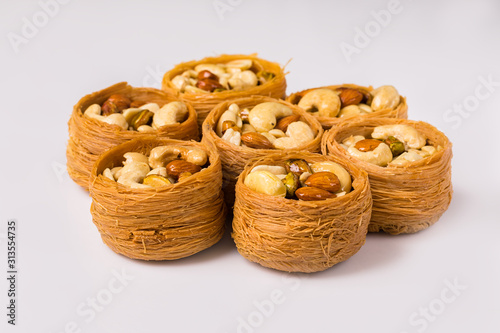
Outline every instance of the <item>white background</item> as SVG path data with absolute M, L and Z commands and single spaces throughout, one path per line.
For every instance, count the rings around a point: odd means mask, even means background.
M 1 332 L 328 332 L 498 332 L 500 328 L 500 252 L 498 207 L 500 196 L 498 129 L 500 122 L 500 1 L 447 1 L 403 0 L 381 27 L 372 13 L 387 10 L 389 1 L 246 1 L 242 0 L 156 1 L 74 1 L 49 8 L 53 15 L 48 19 L 38 1 L 3 0 L 0 4 L 0 55 L 1 125 L 0 260 L 3 273 L 0 280 Z M 135 86 L 149 85 L 159 87 L 162 73 L 180 62 L 223 53 L 255 53 L 264 58 L 284 64 L 288 62 L 288 93 L 323 85 L 346 83 L 377 86 L 392 83 L 408 100 L 410 119 L 429 121 L 447 134 L 454 144 L 453 172 L 454 196 L 450 208 L 436 225 L 417 234 L 398 236 L 370 233 L 364 246 L 356 256 L 324 272 L 310 275 L 288 275 L 252 264 L 240 256 L 228 235 L 216 246 L 192 257 L 174 262 L 150 263 L 130 260 L 109 250 L 102 242 L 89 214 L 90 197 L 64 173 L 67 124 L 73 105 L 86 94 L 125 80 Z M 6 324 L 6 223 L 11 217 L 18 220 L 18 319 L 16 327 Z M 92 315 L 86 302 L 98 296 L 107 303 Z M 123 271 L 132 278 L 123 285 L 115 282 L 114 274 Z M 349 43 L 358 50 L 346 58 L 340 47 Z M 281 302 L 270 307 L 271 293 L 282 293 Z M 447 283 L 457 283 L 463 288 L 454 294 L 448 290 Z M 109 283 L 122 286 L 121 291 L 110 295 Z M 430 315 L 426 320 L 417 313 L 431 306 Z M 363 41 L 358 32 L 367 29 L 371 36 Z M 497 82 L 491 88 L 484 85 L 481 78 Z M 35 32 L 24 27 L 33 23 L 40 25 Z M 454 105 L 464 108 L 462 113 L 453 110 Z M 23 40 L 15 46 L 10 39 Z M 268 307 L 259 310 L 255 302 Z M 217 11 L 213 5 L 227 6 Z

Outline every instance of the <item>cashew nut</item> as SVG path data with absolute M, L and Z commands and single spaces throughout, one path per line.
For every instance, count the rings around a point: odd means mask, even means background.
M 342 144 L 347 145 L 345 146 L 349 147 L 357 143 L 358 141 L 365 140 L 365 137 L 360 135 L 352 136 L 351 134 L 351 136 L 347 138 L 342 141 Z
M 188 78 L 195 79 L 197 78 L 198 72 L 194 70 L 190 69 L 191 70 L 187 70 L 182 73 L 181 76 Z
M 176 75 L 171 81 L 174 86 L 180 91 L 182 92 L 188 84 L 190 84 L 189 78 L 181 75 Z
M 246 71 L 238 72 L 234 73 L 229 79 L 228 82 L 230 86 L 233 90 L 238 91 L 244 90 L 255 86 L 257 85 L 258 80 L 257 76 L 253 72 L 249 70 L 244 70 Z
M 299 181 L 302 187 L 306 186 L 305 183 L 305 182 L 309 177 L 310 175 L 311 177 L 312 173 L 305 171 L 307 172 L 303 172 L 299 177 Z
M 340 110 L 340 112 L 338 115 L 339 118 L 349 117 L 361 114 L 361 109 L 356 105 L 348 105 Z
M 140 108 L 130 108 L 123 110 L 122 114 L 127 122 L 129 124 L 134 117 L 135 116 L 143 110 Z
M 151 126 L 147 125 L 142 125 L 137 128 L 138 133 L 139 132 L 146 133 L 150 133 L 155 131 Z
M 290 149 L 297 148 L 313 140 L 314 138 L 314 133 L 310 127 L 307 123 L 300 121 L 289 124 L 286 133 L 287 137 L 277 138 L 274 143 L 274 146 L 279 149 Z
M 285 168 L 281 166 L 271 165 L 260 165 L 256 166 L 249 172 L 252 173 L 256 171 L 267 171 L 275 175 L 286 175 L 287 173 Z
M 265 102 L 257 105 L 249 112 L 249 123 L 259 132 L 266 132 L 274 128 L 277 122 L 277 118 L 281 118 L 289 116 L 293 114 L 292 109 L 287 106 L 280 103 L 274 102 Z
M 335 162 L 329 161 L 324 162 L 319 162 L 309 165 L 314 173 L 319 172 L 331 172 L 335 174 L 339 179 L 341 186 L 341 191 L 350 192 L 352 184 L 351 177 L 347 170 L 339 164 Z
M 237 111 L 233 113 L 234 107 L 231 111 L 231 106 L 236 104 L 231 104 L 230 109 L 224 112 L 219 119 L 219 120 L 216 127 L 216 132 L 219 137 L 222 137 L 222 126 L 225 121 L 232 121 L 237 127 L 241 128 L 243 124 L 241 118 L 237 115 Z
M 362 113 L 372 113 L 373 111 L 373 109 L 369 106 L 366 104 L 365 104 L 362 103 L 357 105 L 361 112 Z
M 167 171 L 165 167 L 157 167 L 159 168 L 152 169 L 147 175 L 147 176 L 152 175 L 159 175 L 163 177 L 167 178 Z
M 433 146 L 428 146 L 430 145 L 422 147 L 420 151 L 425 155 L 424 157 L 430 156 L 434 154 L 438 150 Z
M 201 166 L 206 164 L 208 158 L 206 152 L 198 148 L 182 146 L 159 146 L 152 149 L 150 153 L 149 160 L 149 165 L 155 169 L 159 167 L 163 167 L 171 161 L 176 159 L 179 157 L 191 163 Z
M 265 194 L 273 196 L 286 197 L 286 188 L 282 181 L 274 174 L 268 171 L 261 170 L 249 173 L 244 180 L 244 184 L 251 189 L 256 192 Z
M 388 163 L 392 161 L 393 156 L 390 147 L 384 143 L 380 143 L 373 151 L 369 151 L 363 152 L 359 151 L 354 145 L 348 148 L 348 153 L 352 156 L 361 160 L 367 162 L 380 166 L 385 167 Z
M 371 94 L 373 98 L 371 105 L 371 108 L 375 111 L 386 109 L 394 109 L 400 102 L 400 96 L 397 90 L 393 86 L 389 85 L 385 85 L 378 88 L 372 91 Z
M 163 107 L 156 112 L 153 117 L 152 128 L 157 129 L 163 126 L 168 125 L 176 124 L 184 120 L 188 112 L 187 106 L 183 103 L 178 101 L 174 101 L 164 105 Z
M 115 181 L 115 180 L 111 171 L 109 168 L 107 168 L 102 172 L 103 176 L 113 181 Z
M 148 157 L 140 153 L 134 152 L 128 152 L 123 155 L 126 160 L 123 163 L 124 166 L 131 163 L 135 162 L 146 163 L 147 165 L 148 161 Z
M 268 139 L 271 144 L 275 144 L 273 143 L 275 142 L 277 138 L 273 135 L 268 132 L 261 132 L 260 134 L 264 136 L 264 137 Z
M 237 115 L 240 110 L 239 106 L 235 103 L 232 103 L 230 106 L 229 104 L 228 111 L 230 111 Z
M 150 166 L 146 163 L 133 161 L 127 164 L 123 168 L 120 172 L 120 176 L 117 181 L 120 184 L 128 186 L 132 188 L 150 188 L 150 186 L 146 185 L 140 183 L 146 176 L 150 170 Z
M 299 102 L 298 106 L 309 112 L 318 112 L 318 116 L 325 117 L 336 117 L 340 111 L 341 103 L 340 99 L 336 92 L 332 90 L 324 88 L 320 88 L 311 91 L 305 94 Z
M 395 125 L 384 125 L 375 127 L 371 136 L 375 139 L 380 139 L 384 140 L 390 136 L 393 136 L 404 143 L 407 147 L 418 149 L 426 145 L 426 137 L 422 135 L 414 128 L 408 125 L 397 124 Z
M 273 129 L 268 132 L 268 133 L 272 135 L 277 138 L 285 137 L 287 135 L 281 130 L 277 129 Z
M 417 151 L 412 149 L 413 150 L 411 150 L 400 155 L 396 158 L 390 163 L 389 162 L 389 166 L 403 166 L 415 161 L 421 160 L 423 158 Z
M 220 77 L 226 73 L 225 70 L 224 65 L 220 64 L 200 64 L 195 67 L 195 71 L 199 73 L 200 72 L 204 70 L 206 70 Z
M 112 172 L 113 177 L 115 180 L 119 178 L 121 171 L 124 168 L 121 166 L 119 167 L 115 167 L 111 169 L 111 174 Z
M 229 73 L 237 71 L 244 71 L 250 69 L 252 66 L 252 60 L 250 59 L 237 59 L 239 60 L 234 60 L 226 63 L 226 69 Z
M 192 85 L 189 85 L 185 87 L 185 93 L 198 94 L 209 94 L 210 92 L 196 87 Z
M 255 128 L 252 125 L 248 124 L 243 124 L 242 129 L 242 134 L 249 132 L 256 132 Z
M 148 103 L 139 107 L 140 110 L 148 110 L 154 113 L 157 113 L 160 109 L 159 105 L 156 103 Z
M 84 111 L 84 116 L 102 121 L 103 122 L 121 127 L 123 129 L 128 129 L 128 124 L 123 115 L 119 113 L 114 113 L 108 116 L 101 116 L 101 107 L 97 104 L 92 104 Z
M 226 130 L 224 134 L 221 138 L 226 141 L 232 144 L 239 146 L 241 143 L 241 133 L 238 131 L 236 131 L 231 128 L 230 128 Z

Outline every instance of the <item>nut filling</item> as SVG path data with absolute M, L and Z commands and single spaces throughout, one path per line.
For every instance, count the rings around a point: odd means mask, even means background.
M 188 109 L 185 103 L 176 101 L 168 103 L 164 105 L 160 108 L 157 103 L 149 103 L 137 100 L 132 101 L 124 95 L 116 94 L 110 96 L 102 105 L 96 104 L 90 105 L 84 112 L 85 117 L 96 119 L 106 123 L 116 125 L 125 130 L 144 132 L 153 132 L 163 126 L 176 124 L 184 122 L 188 117 Z
M 310 164 L 306 161 L 301 159 L 295 159 L 293 160 L 287 160 L 284 165 L 259 165 L 253 168 L 244 180 L 244 184 L 251 189 L 259 193 L 291 199 L 296 199 L 306 201 L 311 201 L 324 200 L 344 195 L 351 191 L 351 176 L 345 169 L 337 163 L 329 161 Z
M 425 136 L 418 132 L 414 127 L 407 125 L 382 125 L 374 128 L 370 138 L 360 135 L 351 136 L 343 140 L 341 145 L 350 155 L 367 162 L 383 167 L 398 167 L 403 166 L 430 156 L 442 149 L 441 145 L 436 147 L 430 144 Z
M 365 114 L 387 109 L 394 109 L 400 104 L 400 96 L 397 90 L 393 86 L 387 85 L 378 88 L 368 93 L 354 88 L 347 88 L 341 87 L 336 89 L 320 88 L 312 90 L 305 94 L 298 103 L 298 106 L 316 116 L 323 117 L 334 117 L 341 118 Z
M 264 84 L 273 79 L 275 74 L 263 71 L 257 72 L 253 72 L 253 61 L 250 59 L 242 59 L 226 62 L 228 63 L 206 64 L 200 64 L 191 69 L 186 70 L 181 74 L 176 76 L 172 79 L 172 83 L 181 93 L 194 93 L 199 94 L 214 93 L 228 90 L 241 91 L 249 89 L 256 86 Z
M 129 152 L 122 155 L 125 159 L 122 166 L 115 167 L 111 169 L 107 167 L 102 173 L 103 176 L 113 181 L 132 188 L 141 188 L 139 189 L 160 187 L 173 184 L 184 181 L 185 179 L 202 170 L 208 166 L 208 157 L 205 151 L 197 148 L 181 146 L 159 146 L 152 149 L 149 156 L 135 152 Z
M 291 149 L 300 147 L 314 140 L 315 134 L 312 129 L 306 122 L 302 121 L 300 116 L 293 113 L 292 109 L 285 105 L 275 102 L 265 102 L 257 105 L 250 109 L 245 108 L 242 111 L 239 106 L 233 103 L 228 108 L 220 117 L 215 130 L 218 136 L 224 140 L 235 145 L 248 147 L 256 149 Z

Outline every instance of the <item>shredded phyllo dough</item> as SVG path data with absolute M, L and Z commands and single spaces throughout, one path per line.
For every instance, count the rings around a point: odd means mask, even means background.
M 83 97 L 75 106 L 69 122 L 69 139 L 67 149 L 67 160 L 68 174 L 79 185 L 88 190 L 90 172 L 98 156 L 110 148 L 127 141 L 152 135 L 183 140 L 199 140 L 199 134 L 195 110 L 187 103 L 181 102 L 175 97 L 157 89 L 149 88 L 136 88 L 129 86 L 125 81 Z
M 342 123 L 330 130 L 323 140 L 322 152 L 326 154 L 348 159 L 368 172 L 373 199 L 373 210 L 369 228 L 370 232 L 384 231 L 391 234 L 412 233 L 425 229 L 437 221 L 447 209 L 451 201 L 452 195 L 451 170 L 452 146 L 447 137 L 434 127 L 427 123 L 400 119 L 367 118 Z
M 215 149 L 196 142 L 164 139 L 155 139 L 150 137 L 130 141 L 114 147 L 101 155 L 91 175 L 90 192 L 92 199 L 91 213 L 94 222 L 101 234 L 103 241 L 114 251 L 131 258 L 149 260 L 171 260 L 186 257 L 205 249 L 217 243 L 223 235 L 225 222 L 226 210 L 223 200 L 221 166 L 219 157 Z
M 367 174 L 346 161 L 308 153 L 291 152 L 271 155 L 250 162 L 241 175 L 236 186 L 236 200 L 234 208 L 233 237 L 240 254 L 246 258 L 267 267 L 290 272 L 310 272 L 321 271 L 349 258 L 364 244 L 371 211 L 372 202 Z M 290 173 L 298 177 L 299 183 L 290 180 Z M 301 193 L 296 193 L 301 189 L 310 189 Z M 300 182 L 300 177 L 304 180 L 304 187 Z M 285 174 L 287 167 L 290 172 Z M 295 185 L 298 189 L 293 191 Z M 320 175 L 312 179 L 314 175 Z

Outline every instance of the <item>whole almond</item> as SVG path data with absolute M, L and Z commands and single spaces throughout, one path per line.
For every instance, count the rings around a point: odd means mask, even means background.
M 188 172 L 192 174 L 199 172 L 201 169 L 201 167 L 192 163 L 188 162 L 184 160 L 175 160 L 173 161 L 172 161 L 166 165 L 167 174 L 170 176 L 177 178 L 182 174 Z
M 198 73 L 197 78 L 199 80 L 208 79 L 213 80 L 218 82 L 219 81 L 219 77 L 211 72 L 207 70 L 203 70 Z
M 251 148 L 260 149 L 274 149 L 273 145 L 266 137 L 261 134 L 257 132 L 247 132 L 241 135 L 241 141 L 247 146 Z
M 130 107 L 131 101 L 129 98 L 124 95 L 118 94 L 114 94 L 109 97 L 102 105 L 102 115 L 106 116 L 114 113 L 118 113 Z
M 342 89 L 339 96 L 341 101 L 342 107 L 341 105 L 342 108 L 351 105 L 356 105 L 360 103 L 363 100 L 364 96 L 362 93 L 357 90 L 348 88 L 346 89 Z
M 336 193 L 341 189 L 341 185 L 339 179 L 334 173 L 330 172 L 317 172 L 308 177 L 306 181 L 304 182 L 306 186 L 322 189 L 332 193 Z
M 277 125 L 276 123 L 275 129 L 278 129 L 284 132 L 286 132 L 288 125 L 292 123 L 300 120 L 300 115 L 292 115 L 290 116 L 284 117 L 278 120 Z
M 332 193 L 322 189 L 313 187 L 300 187 L 302 188 L 298 188 L 295 192 L 295 196 L 299 199 L 305 201 L 311 201 L 324 200 L 337 197 L 336 196 L 336 195 Z
M 199 80 L 196 84 L 196 87 L 203 90 L 207 91 L 212 92 L 217 89 L 223 88 L 221 84 L 217 81 L 212 79 L 201 79 L 203 80 Z
M 372 151 L 378 147 L 378 145 L 382 143 L 381 141 L 373 139 L 365 139 L 357 142 L 354 146 L 357 149 L 362 152 L 367 152 Z

